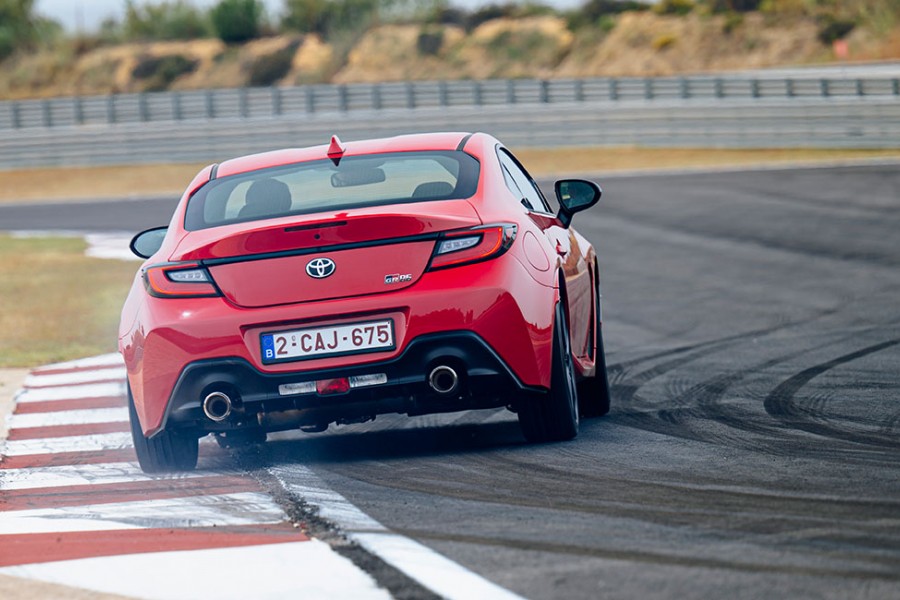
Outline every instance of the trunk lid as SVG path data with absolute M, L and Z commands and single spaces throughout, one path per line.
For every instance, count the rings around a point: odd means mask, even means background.
M 207 265 L 214 280 L 227 299 L 238 306 L 252 308 L 389 292 L 412 285 L 424 272 L 433 251 L 435 234 L 447 230 L 480 225 L 481 221 L 473 207 L 465 199 L 354 209 L 334 214 L 306 215 L 231 225 L 192 232 L 183 239 L 172 258 L 176 260 L 198 260 Z

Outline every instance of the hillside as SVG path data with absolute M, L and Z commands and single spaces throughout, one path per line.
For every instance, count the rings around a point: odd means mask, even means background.
M 820 41 L 820 24 L 809 18 L 773 19 L 755 12 L 740 16 L 687 14 L 682 17 L 645 12 L 626 12 L 602 21 L 601 26 L 571 30 L 563 18 L 551 15 L 491 19 L 468 31 L 456 25 L 389 24 L 372 27 L 351 43 L 338 48 L 314 34 L 279 35 L 230 46 L 216 39 L 125 44 L 82 49 L 60 48 L 12 57 L 0 64 L 0 97 L 11 98 L 261 85 L 292 85 L 300 83 L 541 77 L 652 76 L 832 62 L 837 60 L 832 47 Z M 857 26 L 846 39 L 849 60 L 900 59 L 900 28 L 878 33 Z

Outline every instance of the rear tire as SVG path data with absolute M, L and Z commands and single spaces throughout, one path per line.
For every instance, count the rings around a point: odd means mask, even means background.
M 599 417 L 607 414 L 610 409 L 610 390 L 603 343 L 602 330 L 598 321 L 596 332 L 597 340 L 596 355 L 595 359 L 596 369 L 595 375 L 578 383 L 578 403 L 581 416 L 586 418 Z
M 129 415 L 133 442 L 140 467 L 146 473 L 156 473 L 193 470 L 196 466 L 198 458 L 199 439 L 193 432 L 167 431 L 161 431 L 151 438 L 145 438 L 136 411 L 131 390 L 129 385 L 128 392 Z
M 552 366 L 550 391 L 543 397 L 531 399 L 519 407 L 518 414 L 519 422 L 526 440 L 533 443 L 570 440 L 577 436 L 579 425 L 578 399 L 568 326 L 562 304 L 556 305 L 556 313 L 554 321 Z

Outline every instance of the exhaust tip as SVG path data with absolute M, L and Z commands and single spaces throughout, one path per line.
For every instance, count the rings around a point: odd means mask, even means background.
M 428 381 L 431 388 L 436 392 L 440 394 L 451 394 L 457 390 L 459 383 L 459 378 L 455 370 L 445 365 L 441 365 L 434 368 L 429 374 Z
M 216 391 L 207 395 L 203 401 L 202 406 L 205 415 L 211 420 L 215 422 L 220 422 L 228 418 L 232 411 L 232 400 L 228 395 L 222 392 Z

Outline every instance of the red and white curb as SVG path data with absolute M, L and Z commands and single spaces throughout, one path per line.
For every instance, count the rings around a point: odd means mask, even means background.
M 135 464 L 125 405 L 124 370 L 117 354 L 38 368 L 26 380 L 8 420 L 9 436 L 0 446 L 0 574 L 141 598 L 167 599 L 207 597 L 228 598 L 284 598 L 295 594 L 307 598 L 390 598 L 373 579 L 325 543 L 303 535 L 255 480 L 234 469 L 229 456 L 214 443 L 202 443 L 198 471 L 180 475 L 148 476 Z
M 205 597 L 232 598 L 390 598 L 374 579 L 325 543 L 308 537 L 294 527 L 280 506 L 250 477 L 236 469 L 230 456 L 209 439 L 202 440 L 197 471 L 165 476 L 146 476 L 136 464 L 129 432 L 122 362 L 118 355 L 106 355 L 34 369 L 17 395 L 15 409 L 8 419 L 9 437 L 0 443 L 0 574 L 140 598 L 168 599 Z M 515 595 L 412 540 L 393 533 L 323 484 L 312 471 L 296 464 L 269 469 L 288 491 L 319 509 L 319 515 L 337 525 L 350 539 L 437 594 L 452 599 L 518 599 Z

